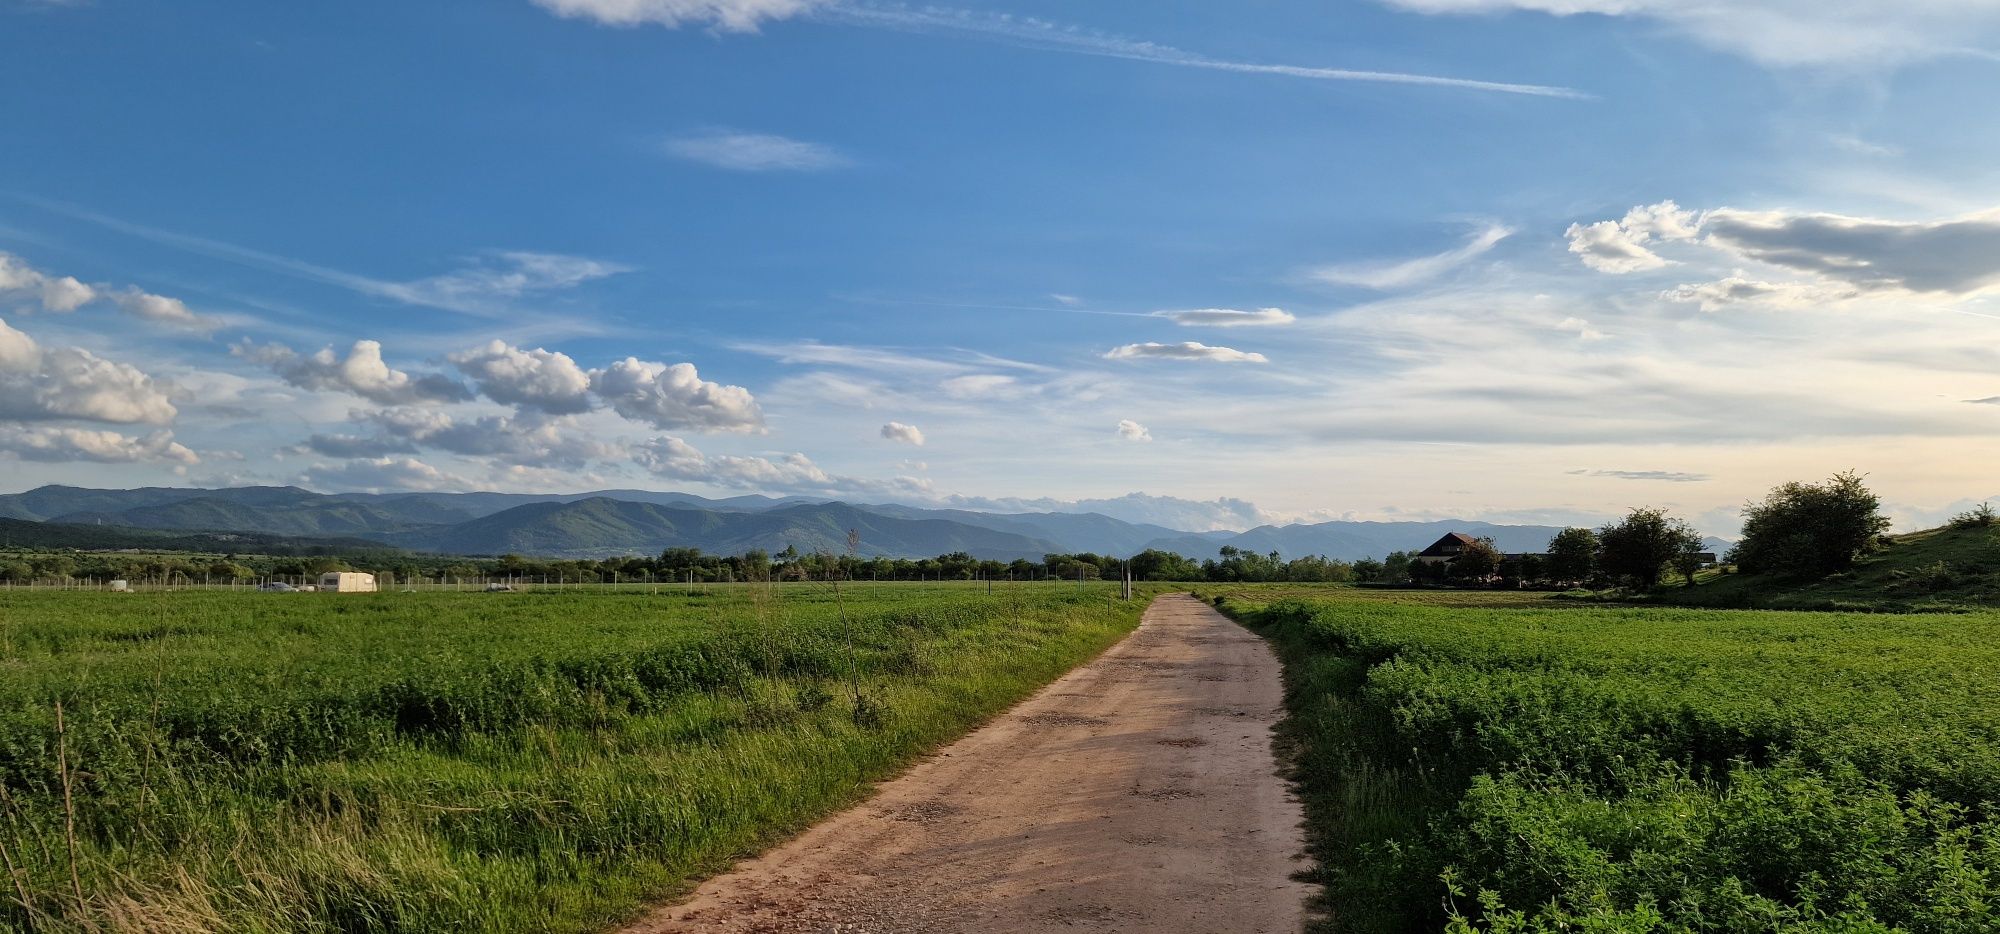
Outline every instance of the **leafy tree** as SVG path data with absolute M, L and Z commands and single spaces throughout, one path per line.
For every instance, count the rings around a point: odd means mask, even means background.
M 1587 528 L 1566 528 L 1553 537 L 1548 546 L 1548 552 L 1543 571 L 1549 579 L 1560 582 L 1578 583 L 1590 580 L 1596 576 L 1599 545 L 1597 533 Z
M 1381 579 L 1384 572 L 1384 563 L 1373 558 L 1364 558 L 1352 563 L 1351 570 L 1354 579 L 1361 582 L 1373 582 Z
M 1879 513 L 1880 500 L 1854 471 L 1838 473 L 1821 484 L 1790 482 L 1771 490 L 1762 501 L 1746 506 L 1743 534 L 1731 555 L 1744 573 L 1770 573 L 1800 577 L 1821 576 L 1846 569 L 1875 546 L 1876 540 L 1889 526 L 1889 520 Z
M 1658 584 L 1666 568 L 1689 554 L 1698 553 L 1703 545 L 1701 535 L 1684 521 L 1667 515 L 1663 510 L 1652 508 L 1636 508 L 1619 522 L 1605 527 L 1598 532 L 1599 547 L 1598 564 L 1605 574 L 1643 588 L 1652 588 Z
M 1410 582 L 1412 575 L 1413 555 L 1406 551 L 1396 551 L 1389 554 L 1383 559 L 1381 574 L 1379 580 L 1385 583 L 1397 584 Z
M 1504 556 L 1489 537 L 1478 539 L 1465 545 L 1456 557 L 1449 564 L 1450 577 L 1470 581 L 1484 581 L 1490 579 L 1499 569 Z
M 1199 564 L 1179 554 L 1155 549 L 1149 549 L 1133 557 L 1129 563 L 1135 580 L 1148 581 L 1196 581 L 1202 579 L 1203 573 Z

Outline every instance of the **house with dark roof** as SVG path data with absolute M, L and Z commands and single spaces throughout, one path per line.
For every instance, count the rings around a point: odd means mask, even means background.
M 1448 564 L 1464 552 L 1467 546 L 1475 544 L 1477 540 L 1471 536 L 1456 531 L 1446 535 L 1413 557 L 1413 562 L 1425 564 Z

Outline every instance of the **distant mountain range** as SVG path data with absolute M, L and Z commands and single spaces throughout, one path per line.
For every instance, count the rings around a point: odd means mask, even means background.
M 1473 521 L 1383 522 L 1338 521 L 1307 525 L 1265 526 L 1242 532 L 1191 532 L 1088 513 L 1001 513 L 753 496 L 713 499 L 685 493 L 619 490 L 557 495 L 488 493 L 322 494 L 294 487 L 89 489 L 50 486 L 0 497 L 0 518 L 67 526 L 96 526 L 157 531 L 253 533 L 296 538 L 362 540 L 415 550 L 468 555 L 514 554 L 578 558 L 654 553 L 669 547 L 689 547 L 732 555 L 751 549 L 845 552 L 849 529 L 859 533 L 859 553 L 870 556 L 923 557 L 962 551 L 983 559 L 1008 560 L 1068 552 L 1130 555 L 1153 547 L 1197 558 L 1213 557 L 1222 545 L 1292 557 L 1316 553 L 1345 561 L 1423 548 L 1450 531 L 1493 537 L 1503 552 L 1540 551 L 1558 528 L 1499 525 Z

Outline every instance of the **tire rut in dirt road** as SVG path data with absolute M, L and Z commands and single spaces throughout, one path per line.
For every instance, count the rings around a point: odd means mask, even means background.
M 1291 878 L 1303 866 L 1302 814 L 1277 771 L 1270 730 L 1281 715 L 1280 666 L 1264 642 L 1190 596 L 1172 595 L 1154 601 L 1137 631 L 1093 661 L 879 789 L 872 799 L 703 884 L 689 900 L 654 913 L 626 930 L 628 934 L 727 931 L 779 934 L 945 932 L 969 934 L 1063 931 L 1294 933 L 1302 929 L 1310 887 Z

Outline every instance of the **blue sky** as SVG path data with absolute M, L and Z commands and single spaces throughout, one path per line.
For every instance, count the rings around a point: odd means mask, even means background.
M 2000 10 L 1987 3 L 1769 0 L 1427 0 L 899 4 L 832 0 L 506 0 L 332 5 L 0 0 L 0 486 L 296 483 L 323 490 L 668 488 L 1009 507 L 1154 495 L 1098 507 L 1193 526 L 1349 516 L 1588 521 L 1640 503 L 1671 506 L 1726 534 L 1737 506 L 1776 482 L 1862 468 L 1910 525 L 1992 494 L 2000 269 L 1998 122 Z

